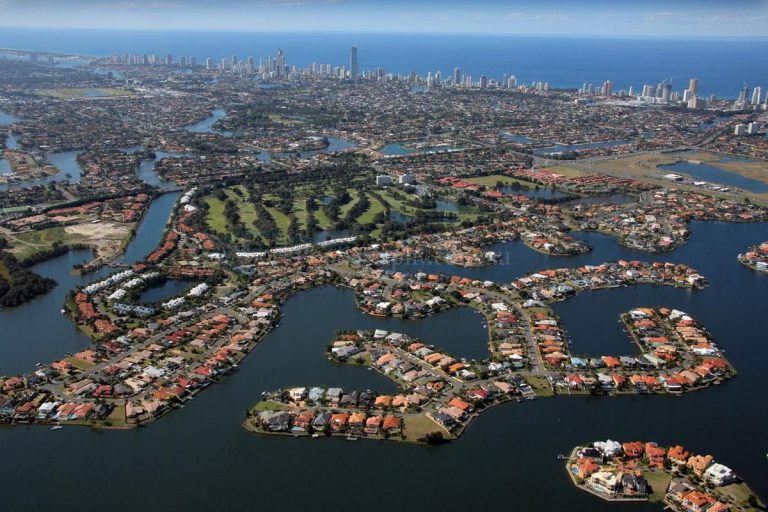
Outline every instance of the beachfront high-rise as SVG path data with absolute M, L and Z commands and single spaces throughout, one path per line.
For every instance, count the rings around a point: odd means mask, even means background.
M 356 80 L 359 74 L 358 51 L 358 46 L 352 46 L 350 50 L 350 75 L 352 79 Z
M 698 95 L 699 87 L 699 79 L 697 78 L 691 78 L 689 81 L 689 85 L 688 90 L 690 90 L 692 95 Z

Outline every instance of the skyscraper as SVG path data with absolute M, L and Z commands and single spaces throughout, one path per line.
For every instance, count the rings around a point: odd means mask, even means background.
M 670 101 L 672 92 L 672 86 L 670 83 L 666 82 L 662 84 L 662 92 L 661 97 L 663 101 Z
M 688 88 L 692 93 L 692 95 L 698 95 L 699 86 L 699 82 L 698 78 L 691 78 L 689 81 L 689 88 Z
M 284 53 L 282 49 L 278 49 L 277 55 L 275 61 L 275 70 L 278 77 L 283 77 L 285 70 L 285 57 Z
M 350 75 L 353 80 L 356 80 L 359 74 L 358 51 L 358 47 L 353 45 L 350 49 Z
M 453 73 L 453 81 L 454 85 L 456 85 L 460 83 L 460 69 L 457 67 L 455 67 Z
M 751 104 L 754 105 L 759 105 L 762 94 L 762 90 L 760 86 L 758 86 L 754 88 L 751 100 Z
M 738 103 L 744 103 L 747 101 L 748 89 L 745 84 L 745 86 L 740 92 L 738 100 Z

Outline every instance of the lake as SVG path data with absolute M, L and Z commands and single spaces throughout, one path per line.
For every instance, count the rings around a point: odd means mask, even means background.
M 757 193 L 768 193 L 768 183 L 732 172 L 717 167 L 717 163 L 725 163 L 734 160 L 725 157 L 718 162 L 712 164 L 704 163 L 697 164 L 686 160 L 681 161 L 671 164 L 662 165 L 657 168 L 674 173 L 683 173 L 689 175 L 694 179 L 727 186 L 740 188 L 747 191 Z M 768 163 L 766 163 L 766 174 L 768 177 Z
M 516 510 L 615 511 L 617 507 L 573 488 L 557 456 L 578 443 L 609 437 L 620 440 L 655 440 L 664 445 L 680 443 L 693 452 L 710 453 L 744 477 L 763 497 L 768 495 L 765 457 L 768 410 L 755 402 L 755 393 L 765 389 L 763 361 L 768 360 L 768 344 L 763 343 L 767 278 L 737 263 L 735 255 L 766 237 L 766 224 L 737 225 L 696 222 L 691 240 L 670 254 L 655 256 L 619 247 L 613 238 L 593 233 L 576 235 L 594 245 L 594 252 L 574 257 L 550 257 L 534 252 L 518 242 L 493 246 L 507 253 L 499 266 L 477 269 L 448 268 L 460 274 L 506 282 L 527 271 L 553 266 L 572 266 L 625 257 L 687 262 L 712 280 L 709 288 L 692 292 L 647 286 L 585 293 L 556 307 L 571 335 L 575 352 L 605 350 L 620 354 L 631 349 L 615 315 L 637 305 L 667 305 L 687 311 L 705 324 L 740 373 L 726 384 L 678 398 L 646 396 L 613 398 L 567 397 L 504 405 L 488 412 L 470 426 L 461 439 L 446 446 L 429 447 L 365 440 L 355 442 L 267 437 L 250 434 L 240 427 L 246 409 L 266 390 L 295 385 L 338 385 L 348 389 L 396 390 L 390 381 L 372 371 L 327 362 L 324 351 L 337 329 L 378 328 L 409 333 L 466 358 L 486 351 L 487 335 L 477 314 L 467 309 L 457 309 L 419 321 L 374 318 L 357 311 L 352 291 L 326 287 L 298 294 L 284 303 L 282 324 L 241 363 L 239 369 L 178 410 L 147 428 L 125 431 L 102 431 L 85 428 L 0 427 L 0 441 L 7 461 L 0 473 L 6 492 L 4 502 L 9 510 L 74 509 L 141 510 L 251 508 L 256 498 L 261 507 L 294 510 L 338 508 L 352 499 L 327 490 L 342 485 L 355 489 L 355 499 L 373 511 L 387 511 L 403 506 L 406 495 L 408 510 L 507 511 L 513 498 Z M 72 253 L 34 268 L 65 281 L 51 293 L 19 308 L 0 312 L 3 328 L 0 361 L 4 374 L 31 369 L 37 361 L 46 361 L 87 345 L 88 341 L 58 313 L 65 289 L 83 282 L 65 272 L 85 256 Z M 167 199 L 156 216 L 150 210 L 135 239 L 133 255 L 143 254 L 158 241 L 170 209 Z M 299 464 L 301 484 L 286 492 L 286 475 L 296 475 Z M 162 485 L 144 485 L 146 474 L 162 475 Z M 632 505 L 637 512 L 660 510 L 655 504 Z M 397 477 L 372 478 L 369 471 L 359 471 L 362 462 L 379 474 Z M 446 475 L 465 475 L 451 480 L 450 490 L 445 487 Z

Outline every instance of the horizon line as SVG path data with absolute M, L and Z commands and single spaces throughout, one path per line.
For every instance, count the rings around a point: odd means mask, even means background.
M 591 34 L 565 33 L 541 33 L 537 32 L 527 33 L 501 32 L 448 31 L 370 30 L 337 30 L 271 29 L 255 30 L 241 29 L 233 30 L 180 27 L 176 28 L 159 28 L 143 27 L 139 28 L 123 27 L 69 27 L 42 25 L 1 25 L 0 30 L 7 29 L 52 30 L 146 32 L 209 33 L 272 34 L 343 34 L 366 35 L 403 35 L 448 36 L 496 37 L 538 37 L 570 39 L 570 38 L 621 39 L 625 40 L 640 39 L 673 40 L 677 41 L 686 40 L 753 41 L 768 41 L 768 35 L 697 35 L 645 34 L 607 34 L 597 33 Z

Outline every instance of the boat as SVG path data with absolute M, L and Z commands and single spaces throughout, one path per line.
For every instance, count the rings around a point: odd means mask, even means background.
M 359 438 L 356 436 L 352 435 L 348 435 L 346 438 L 347 441 L 355 441 Z
M 316 433 L 313 433 L 311 437 L 314 439 L 316 439 L 320 437 L 320 434 Z
M 557 456 L 557 460 L 564 460 L 568 458 L 563 454 L 558 454 Z
M 55 425 L 51 427 L 51 430 L 58 430 L 62 428 L 64 428 L 60 425 Z

